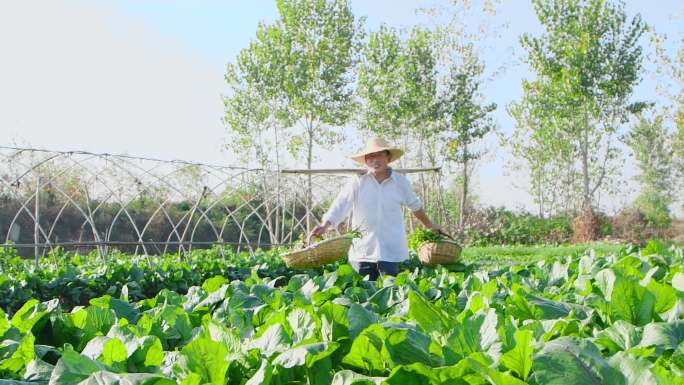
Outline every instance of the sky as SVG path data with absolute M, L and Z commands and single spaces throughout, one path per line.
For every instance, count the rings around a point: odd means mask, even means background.
M 14 145 L 55 150 L 81 150 L 99 153 L 125 154 L 166 159 L 178 159 L 216 164 L 236 164 L 236 160 L 224 149 L 228 134 L 221 120 L 223 113 L 222 96 L 228 93 L 224 80 L 225 67 L 253 38 L 259 22 L 270 23 L 278 17 L 274 0 L 139 1 L 69 0 L 56 1 L 4 0 L 0 2 L 0 145 Z M 482 43 L 481 54 L 491 73 L 503 67 L 483 88 L 484 98 L 499 105 L 494 117 L 502 133 L 510 133 L 515 125 L 504 107 L 521 96 L 521 80 L 532 76 L 522 60 L 524 52 L 517 43 L 522 33 L 538 34 L 542 31 L 528 0 L 502 0 L 488 26 L 498 32 Z M 482 204 L 532 210 L 535 206 L 526 190 L 527 180 L 524 173 L 512 169 L 510 156 L 492 136 L 487 142 L 488 154 L 479 164 L 474 191 Z M 430 20 L 415 9 L 437 4 L 448 5 L 447 0 L 351 0 L 355 16 L 366 16 L 366 29 L 373 30 L 383 23 L 398 27 L 429 24 Z M 641 13 L 645 21 L 670 37 L 666 48 L 673 52 L 675 38 L 684 36 L 684 6 L 680 0 L 657 0 L 657 8 L 648 0 L 626 0 L 627 15 Z M 601 203 L 609 210 L 628 204 L 638 190 L 629 177 L 636 173 L 629 159 L 622 170 L 627 178 L 621 194 Z M 647 61 L 648 73 L 634 95 L 641 100 L 660 100 L 655 86 L 664 82 L 653 74 L 655 66 Z M 352 166 L 343 150 L 317 162 L 316 167 Z M 361 142 L 347 144 L 349 149 Z

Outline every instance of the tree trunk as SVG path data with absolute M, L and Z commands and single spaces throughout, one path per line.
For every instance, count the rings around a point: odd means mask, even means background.
M 599 235 L 599 220 L 597 216 L 593 211 L 592 202 L 592 192 L 590 191 L 589 170 L 589 115 L 586 105 L 584 111 L 583 134 L 580 143 L 580 149 L 582 160 L 582 190 L 583 195 L 581 211 L 580 215 L 574 219 L 572 224 L 573 230 L 573 242 L 589 242 L 598 239 Z
M 468 146 L 464 145 L 463 157 L 462 188 L 460 200 L 459 217 L 459 232 L 463 232 L 464 222 L 464 216 L 466 208 L 466 203 L 468 187 L 468 172 L 467 168 L 468 166 L 467 151 L 467 147 Z
M 275 240 L 272 244 L 280 244 L 282 241 L 282 234 L 280 230 L 281 221 L 280 220 L 281 203 L 280 196 L 281 192 L 280 185 L 280 176 L 279 155 L 279 151 L 278 146 L 279 146 L 277 129 L 278 128 L 274 127 L 274 135 L 275 149 L 274 147 L 275 154 L 276 172 L 275 179 L 276 177 L 275 196 L 275 208 L 274 215 L 275 221 L 274 225 L 275 229 Z
M 306 218 L 306 230 L 307 236 L 311 233 L 312 227 L 311 228 L 312 204 L 313 201 L 312 196 L 312 174 L 308 174 L 307 177 Z M 312 159 L 313 137 L 313 124 L 310 120 L 307 125 L 308 138 L 307 139 L 307 170 L 311 170 L 312 166 Z
M 430 197 L 428 187 L 425 180 L 424 173 L 419 174 L 420 187 L 423 203 L 426 213 L 430 214 Z M 419 146 L 418 147 L 418 168 L 424 168 L 424 161 L 423 163 L 424 155 L 423 140 L 418 139 Z
M 580 148 L 582 159 L 583 187 L 583 194 L 582 211 L 585 212 L 591 209 L 591 203 L 589 173 L 589 162 L 588 158 L 589 146 L 588 140 L 589 120 L 587 107 L 585 105 L 584 110 L 584 114 L 583 135 Z
M 539 167 L 538 172 L 538 179 L 537 183 L 539 204 L 539 214 L 540 218 L 544 218 L 544 209 L 543 204 L 544 206 L 543 189 L 543 173 L 541 169 Z

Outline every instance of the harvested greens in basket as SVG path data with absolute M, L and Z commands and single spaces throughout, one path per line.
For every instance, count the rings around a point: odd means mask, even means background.
M 312 236 L 307 244 L 306 233 L 300 233 L 300 234 L 296 241 L 292 245 L 291 249 L 296 250 L 303 249 L 309 246 L 314 245 L 326 239 L 321 236 Z M 350 239 L 362 238 L 361 232 L 357 230 L 351 230 L 341 235 Z
M 408 237 L 408 247 L 414 250 L 418 250 L 424 243 L 430 242 L 434 242 L 444 240 L 443 235 L 435 231 L 428 229 L 420 228 L 411 233 Z

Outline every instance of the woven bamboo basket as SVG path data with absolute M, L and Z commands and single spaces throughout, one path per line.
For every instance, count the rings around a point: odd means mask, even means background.
M 311 268 L 320 267 L 330 263 L 333 263 L 347 256 L 350 247 L 352 243 L 352 239 L 345 236 L 330 238 L 309 246 L 303 249 L 281 255 L 287 266 L 291 268 Z
M 422 264 L 430 266 L 439 265 L 446 265 L 455 263 L 458 261 L 462 249 L 456 242 L 444 240 L 445 241 L 431 242 L 427 242 L 420 246 L 418 253 L 419 258 Z

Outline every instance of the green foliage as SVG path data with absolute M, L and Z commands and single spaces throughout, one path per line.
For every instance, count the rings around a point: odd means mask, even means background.
M 682 384 L 684 329 L 681 310 L 684 303 L 684 252 L 654 243 L 643 251 L 598 257 L 592 252 L 556 257 L 515 266 L 497 266 L 467 273 L 418 266 L 371 284 L 344 264 L 330 266 L 320 274 L 283 276 L 272 274 L 232 277 L 214 276 L 180 294 L 165 290 L 136 301 L 104 295 L 74 309 L 57 299 L 43 303 L 30 299 L 11 317 L 0 310 L 0 374 L 11 383 L 92 384 L 287 384 L 303 380 L 311 384 L 470 384 L 532 384 L 605 383 L 609 384 L 662 383 Z M 274 260 L 264 262 L 266 270 L 280 268 Z M 15 260 L 2 265 L 22 264 Z
M 234 63 L 228 66 L 226 80 L 233 92 L 225 99 L 226 115 L 225 120 L 237 139 L 235 148 L 244 154 L 245 150 L 255 149 L 255 155 L 262 165 L 268 164 L 273 149 L 279 159 L 279 148 L 287 149 L 295 158 L 304 153 L 310 169 L 314 143 L 328 146 L 340 140 L 340 133 L 330 128 L 341 126 L 350 118 L 353 106 L 352 97 L 353 68 L 358 59 L 359 41 L 362 36 L 361 23 L 355 20 L 348 0 L 277 0 L 279 18 L 271 24 L 260 24 L 250 45 L 241 51 Z
M 642 48 L 639 41 L 647 27 L 638 14 L 630 21 L 626 16 L 623 3 L 603 0 L 534 0 L 533 4 L 538 18 L 545 32 L 539 36 L 524 35 L 520 40 L 528 55 L 527 61 L 537 76 L 533 81 L 523 81 L 523 98 L 509 108 L 517 123 L 516 132 L 511 141 L 515 155 L 523 154 L 533 180 L 531 192 L 536 196 L 542 214 L 545 206 L 558 202 L 567 209 L 590 209 L 594 203 L 596 193 L 610 182 L 618 154 L 614 139 L 622 123 L 626 122 L 629 115 L 640 111 L 647 107 L 645 103 L 630 101 L 634 87 L 639 83 L 642 66 Z M 564 193 L 556 197 L 555 190 Z
M 463 240 L 466 245 L 484 246 L 489 245 L 518 245 L 555 244 L 569 242 L 572 237 L 571 219 L 566 216 L 558 216 L 550 218 L 544 218 L 528 213 L 516 213 L 503 208 L 486 208 L 488 209 L 473 210 L 466 219 L 463 232 Z
M 649 191 L 659 193 L 666 197 L 671 197 L 673 186 L 671 182 L 673 176 L 673 139 L 666 128 L 664 122 L 664 118 L 661 114 L 650 118 L 641 114 L 632 126 L 625 140 L 632 151 L 641 174 L 634 178 L 641 183 L 643 192 Z
M 677 129 L 674 140 L 674 149 L 680 163 L 680 167 L 684 165 L 684 89 L 679 101 L 675 118 L 675 125 Z M 681 50 L 682 54 L 682 61 L 683 73 L 684 71 L 684 44 Z
M 534 346 L 532 345 L 533 337 L 533 333 L 528 330 L 517 330 L 514 335 L 515 343 L 514 348 L 503 354 L 501 358 L 502 364 L 506 367 L 515 372 L 518 377 L 526 381 L 532 368 Z
M 669 134 L 664 124 L 664 117 L 659 115 L 650 119 L 641 115 L 632 127 L 625 140 L 632 151 L 641 173 L 634 178 L 641 184 L 642 191 L 633 206 L 644 214 L 650 227 L 661 230 L 670 226 L 671 220 L 669 207 L 673 200 L 675 187 L 672 181 L 674 174 L 674 166 L 673 159 L 675 143 L 675 138 Z
M 304 233 L 300 233 L 299 237 L 296 240 L 291 246 L 291 249 L 295 250 L 302 249 L 320 242 L 326 239 L 322 236 L 318 236 L 314 235 L 307 239 L 307 235 Z M 355 230 L 350 230 L 343 234 L 344 237 L 351 239 L 356 239 L 362 237 L 362 232 Z
M 356 230 L 352 230 L 345 233 L 344 236 L 351 239 L 355 239 L 360 238 L 362 237 L 362 233 L 360 231 Z
M 467 273 L 418 266 L 374 283 L 366 281 L 345 264 L 333 265 L 316 274 L 283 276 L 272 274 L 227 277 L 213 276 L 179 294 L 166 290 L 135 300 L 121 292 L 120 299 L 105 294 L 75 308 L 57 299 L 42 303 L 29 299 L 12 317 L 0 310 L 0 373 L 7 383 L 90 384 L 282 384 L 302 382 L 313 384 L 470 384 L 530 384 L 605 383 L 609 384 L 664 383 L 682 384 L 684 323 L 681 319 L 684 302 L 684 251 L 653 242 L 647 249 L 599 257 L 592 252 L 556 257 L 513 266 L 501 265 Z M 279 272 L 280 264 L 261 256 L 265 271 Z M 3 277 L 19 272 L 6 270 L 13 264 L 23 267 L 21 259 L 3 263 Z M 91 269 L 91 265 L 79 264 L 78 269 Z
M 381 25 L 378 31 L 370 33 L 368 41 L 362 48 L 363 59 L 359 64 L 357 94 L 363 102 L 360 113 L 363 126 L 374 134 L 387 137 L 395 140 L 409 136 L 416 136 L 425 139 L 434 134 L 429 128 L 435 119 L 436 93 L 436 71 L 435 54 L 429 32 L 419 28 L 414 28 L 409 36 L 405 38 L 392 28 Z
M 481 97 L 479 90 L 482 84 L 483 65 L 473 58 L 460 66 L 451 66 L 445 86 L 445 90 L 439 101 L 440 112 L 443 116 L 444 125 L 442 139 L 446 140 L 447 159 L 455 161 L 460 164 L 466 164 L 470 160 L 477 159 L 480 155 L 472 149 L 472 145 L 494 129 L 494 123 L 490 115 L 496 108 L 496 103 L 483 105 L 478 101 Z
M 481 156 L 474 148 L 475 144 L 494 129 L 495 125 L 490 115 L 496 108 L 496 104 L 483 105 L 480 101 L 482 97 L 479 91 L 482 81 L 481 77 L 485 67 L 474 57 L 470 57 L 461 65 L 454 64 L 450 67 L 444 90 L 439 99 L 439 112 L 441 116 L 440 131 L 440 141 L 445 142 L 445 160 L 456 162 L 461 169 L 459 211 L 459 229 L 463 228 L 465 215 L 467 208 L 469 181 L 469 172 L 472 167 L 471 162 Z
M 650 227 L 661 230 L 666 229 L 670 226 L 672 219 L 670 215 L 670 207 L 671 199 L 666 196 L 663 192 L 655 191 L 646 191 L 639 195 L 635 201 L 633 206 L 643 213 Z
M 185 260 L 179 260 L 178 254 L 168 254 L 160 256 L 132 256 L 114 252 L 103 265 L 103 259 L 94 253 L 86 256 L 67 254 L 56 257 L 51 255 L 44 259 L 39 266 L 35 266 L 32 260 L 23 260 L 10 248 L 0 248 L 0 291 L 7 293 L 0 298 L 0 308 L 7 309 L 12 313 L 32 297 L 44 300 L 56 298 L 65 306 L 87 305 L 91 299 L 107 294 L 117 297 L 124 296 L 133 301 L 151 297 L 165 289 L 181 293 L 211 277 L 218 275 L 231 279 L 247 279 L 255 273 L 259 275 L 288 276 L 293 274 L 282 261 L 277 250 L 258 252 L 252 255 L 245 252 L 237 253 L 221 247 L 210 250 L 194 250 Z M 25 330 L 31 328 L 30 322 L 36 322 L 42 312 L 49 312 L 45 305 L 36 304 L 36 308 L 26 308 L 25 313 L 27 317 Z M 118 299 L 111 299 L 115 305 Z
M 409 248 L 414 250 L 418 250 L 423 243 L 429 242 L 433 242 L 438 241 L 443 239 L 443 236 L 439 233 L 429 229 L 422 228 L 418 228 L 408 236 L 408 244 Z

